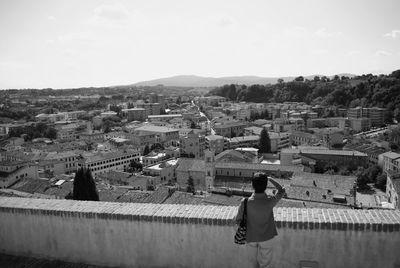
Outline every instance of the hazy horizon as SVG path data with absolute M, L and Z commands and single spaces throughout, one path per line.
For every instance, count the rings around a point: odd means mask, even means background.
M 0 89 L 13 88 L 65 88 L 125 85 L 150 80 L 182 75 L 193 75 L 207 77 L 248 76 L 273 77 L 306 76 L 319 74 L 328 76 L 342 73 L 361 74 L 387 74 L 400 68 L 400 17 L 396 14 L 400 7 L 400 2 L 395 0 L 379 1 L 375 0 L 337 1 L 298 1 L 294 0 L 274 1 L 182 1 L 178 0 L 164 1 L 98 1 L 94 0 L 80 1 L 22 0 L 10 1 L 0 0 Z

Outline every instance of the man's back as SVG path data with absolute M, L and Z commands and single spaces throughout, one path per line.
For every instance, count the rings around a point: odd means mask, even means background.
M 271 239 L 277 235 L 276 227 L 274 221 L 273 208 L 276 204 L 279 199 L 276 198 L 276 196 L 268 196 L 264 193 L 255 193 L 248 199 L 247 208 L 247 229 L 246 242 L 256 242 L 265 241 Z
M 252 180 L 252 185 L 254 189 L 254 193 L 247 201 L 246 212 L 247 210 L 246 224 L 247 226 L 246 237 L 248 257 L 253 267 L 270 267 L 272 259 L 273 245 L 273 237 L 277 235 L 273 212 L 273 208 L 283 196 L 286 190 L 278 183 L 271 178 L 269 180 L 265 173 L 256 173 Z M 268 196 L 265 192 L 268 182 L 268 180 L 275 186 L 278 191 L 276 195 L 272 196 Z M 243 216 L 245 199 L 243 199 L 238 211 L 236 219 L 237 224 L 239 224 Z
M 276 194 L 272 196 L 268 196 L 265 192 L 259 193 L 254 193 L 248 198 L 247 207 L 247 227 L 246 242 L 255 242 L 266 241 L 271 239 L 278 234 L 277 233 L 273 212 L 273 208 L 283 196 L 285 192 L 284 188 L 273 180 L 270 180 L 278 190 Z M 239 222 L 242 217 L 244 209 L 244 198 L 240 205 L 237 216 L 237 222 Z

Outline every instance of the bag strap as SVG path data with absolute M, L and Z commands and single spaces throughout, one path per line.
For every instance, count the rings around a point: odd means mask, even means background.
M 246 224 L 247 218 L 247 204 L 248 198 L 245 198 L 244 201 L 244 209 L 242 219 L 243 224 Z

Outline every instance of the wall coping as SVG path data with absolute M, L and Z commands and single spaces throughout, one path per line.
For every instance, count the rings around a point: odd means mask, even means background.
M 0 213 L 27 214 L 62 217 L 87 218 L 155 222 L 181 224 L 234 225 L 236 213 L 238 208 L 233 206 L 184 205 L 176 204 L 123 203 L 67 200 L 23 198 L 15 197 L 0 197 Z M 273 209 L 277 228 L 342 230 L 384 232 L 400 232 L 400 210 L 362 210 L 340 209 L 302 208 L 288 208 L 279 207 Z

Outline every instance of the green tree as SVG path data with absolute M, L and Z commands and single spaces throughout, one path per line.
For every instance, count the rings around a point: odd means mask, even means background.
M 364 168 L 361 168 L 361 167 L 357 170 L 356 174 L 357 178 L 356 183 L 358 192 L 359 191 L 365 191 L 370 190 L 370 186 L 368 185 L 369 179 L 367 173 L 368 172 L 365 172 Z
M 99 196 L 97 191 L 95 182 L 92 176 L 90 169 L 85 168 L 82 168 L 78 169 L 75 175 L 73 186 L 73 199 L 76 200 L 80 200 L 99 201 Z
M 104 126 L 104 128 L 103 132 L 105 133 L 109 133 L 111 130 L 111 128 L 108 124 Z
M 259 153 L 270 153 L 271 151 L 271 143 L 269 135 L 266 128 L 262 128 L 264 129 L 261 131 L 259 143 Z
M 148 145 L 147 144 L 144 148 L 143 152 L 143 156 L 145 156 L 149 154 L 150 153 L 150 149 Z
M 164 146 L 160 143 L 156 143 L 151 145 L 150 150 L 149 152 L 155 150 L 157 151 L 164 150 Z
M 134 160 L 131 160 L 129 167 L 130 167 L 130 171 L 140 171 L 144 168 L 143 167 L 142 163 L 138 162 Z
M 57 130 L 55 128 L 51 127 L 49 128 L 45 131 L 45 135 L 43 135 L 47 138 L 52 139 L 56 139 L 57 137 Z
M 190 127 L 191 129 L 195 129 L 196 127 L 196 123 L 193 121 L 191 121 Z
M 376 180 L 375 187 L 385 192 L 386 192 L 386 190 L 387 176 L 383 173 L 379 175 Z
M 193 180 L 192 176 L 189 176 L 187 183 L 188 184 L 187 187 L 187 192 L 192 193 L 194 194 L 195 192 L 194 180 Z

